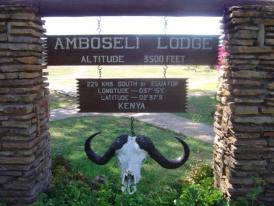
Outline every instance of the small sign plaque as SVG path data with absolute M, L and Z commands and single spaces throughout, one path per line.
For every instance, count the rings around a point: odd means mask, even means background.
M 217 36 L 206 36 L 190 35 L 186 36 L 178 35 L 96 35 L 90 36 L 48 36 L 47 44 L 48 52 L 48 66 L 69 65 L 166 65 L 217 65 L 217 60 L 219 37 Z
M 163 112 L 185 112 L 186 110 L 187 95 L 186 86 L 187 79 L 179 79 L 174 79 L 78 79 L 78 90 L 80 107 L 80 112 L 107 112 L 128 113 Z

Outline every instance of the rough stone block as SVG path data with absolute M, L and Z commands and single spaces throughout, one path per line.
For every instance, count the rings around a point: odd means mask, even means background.
M 7 114 L 17 114 L 19 115 L 31 113 L 33 110 L 33 104 L 26 104 L 10 105 L 11 104 L 3 105 L 4 104 L 0 105 L 0 112 Z
M 274 129 L 273 127 L 273 131 L 267 131 L 263 132 L 263 137 L 274 137 Z
M 6 42 L 8 40 L 8 36 L 5 34 L 0 34 L 0 42 Z
M 42 43 L 41 39 L 37 37 L 23 36 L 10 36 L 9 38 L 9 42 L 18 43 L 30 43 L 28 44 L 37 43 Z M 32 56 L 31 54 L 30 56 Z
M 274 46 L 274 39 L 266 39 L 265 42 L 266 45 L 270 46 Z
M 5 190 L 15 189 L 16 190 L 20 190 L 27 191 L 32 189 L 35 185 L 36 184 L 34 180 L 30 180 L 26 182 L 20 182 L 20 183 L 19 185 L 17 181 L 13 181 L 5 184 L 4 187 Z
M 269 84 L 268 85 L 268 89 L 274 90 L 274 82 L 273 82 Z
M 270 147 L 274 147 L 274 136 L 273 138 L 269 138 L 268 140 L 268 144 Z
M 234 54 L 244 54 L 242 53 L 251 54 L 256 54 L 258 53 L 263 54 L 272 53 L 274 52 L 274 48 L 273 48 L 269 46 L 269 47 L 264 46 L 266 47 L 252 46 L 236 46 L 232 45 L 234 46 L 230 46 L 230 52 Z
M 263 114 L 273 114 L 274 116 L 274 107 L 262 107 L 261 110 Z
M 233 121 L 237 122 L 238 123 L 242 123 L 249 124 L 247 123 L 256 124 L 274 124 L 274 117 L 266 116 L 259 116 L 247 117 L 243 117 L 235 116 L 234 118 L 233 116 Z
M 39 94 L 27 94 L 29 95 L 21 94 L 23 95 L 19 94 L 21 95 L 2 95 L 0 101 L 0 103 L 17 103 L 15 102 L 29 103 L 33 102 L 39 98 Z
M 254 147 L 259 149 L 260 150 L 263 148 L 261 147 L 266 147 L 267 145 L 267 140 L 265 139 L 254 139 L 250 138 L 242 139 L 238 139 L 232 136 L 232 137 L 227 138 L 229 139 L 229 143 L 234 145 L 235 146 L 239 146 L 250 147 L 254 149 Z M 237 148 L 240 150 L 243 148 Z
M 253 86 L 257 87 L 261 86 L 262 83 L 260 82 L 262 81 L 256 80 L 240 79 L 233 79 L 231 82 L 231 84 L 235 85 L 248 86 Z
M 232 184 L 234 184 L 247 185 L 245 186 L 249 185 L 249 186 L 254 184 L 254 180 L 250 177 L 249 178 L 247 177 L 248 178 L 238 177 L 231 177 L 233 178 L 229 178 L 228 181 Z
M 39 37 L 39 38 L 43 36 L 41 33 L 33 29 L 25 29 L 27 28 L 21 29 L 23 28 L 19 28 L 17 29 L 12 29 L 9 31 L 9 35 L 19 35 L 28 36 Z
M 0 58 L 0 64 L 9 64 L 13 62 L 13 59 L 11 58 Z
M 245 70 L 241 70 L 243 71 L 239 71 L 235 72 L 237 71 L 232 72 L 232 77 L 237 78 L 244 78 L 248 79 L 253 78 L 272 78 L 273 76 L 274 75 L 268 72 L 260 71 Z
M 232 168 L 239 169 L 247 171 L 251 170 L 258 171 L 262 170 L 266 170 L 267 162 L 264 160 L 233 160 L 231 157 L 230 160 L 231 162 L 229 164 Z
M 18 20 L 25 20 L 33 22 L 39 21 L 38 17 L 33 13 L 12 13 L 10 16 L 11 19 Z
M 24 157 L 1 157 L 0 155 L 0 164 L 17 165 L 24 165 L 32 163 L 35 159 L 35 157 L 33 154 L 32 156 Z
M 254 31 L 242 30 L 238 30 L 238 31 L 231 33 L 230 33 L 227 35 L 229 40 L 231 38 L 234 39 L 254 39 L 258 37 L 258 32 Z
M 19 21 L 15 21 L 13 22 L 9 22 L 8 24 L 11 28 L 16 27 L 14 28 L 18 27 L 21 28 L 19 27 L 28 28 L 32 28 L 36 30 L 41 32 L 42 30 L 43 32 L 43 27 L 40 25 L 42 24 L 38 24 L 30 21 L 23 21 L 17 22 Z
M 250 106 L 244 105 L 246 106 L 241 105 L 237 105 L 233 104 L 231 105 L 231 109 L 233 113 L 233 114 L 238 115 L 254 115 L 259 113 L 258 106 Z
M 17 64 L 19 65 L 0 65 L 0 72 L 6 73 L 12 72 L 16 72 L 33 71 L 40 71 L 42 70 L 42 66 L 40 65 L 21 65 Z M 31 56 L 34 54 L 30 53 L 24 53 L 24 55 L 31 55 Z M 0 74 L 1 76 L 1 73 Z
M 6 79 L 17 79 L 18 77 L 18 73 L 6 73 L 4 74 L 5 78 Z
M 19 78 L 22 79 L 31 79 L 39 77 L 41 77 L 41 73 L 19 73 Z
M 5 43 L 1 43 L 3 44 L 0 44 L 0 49 L 6 50 L 8 49 L 14 51 L 26 50 L 27 51 L 35 51 L 42 52 L 43 50 L 42 46 L 37 44 L 36 45 L 34 44 L 17 43 L 13 44 Z
M 267 93 L 267 91 L 263 89 L 254 89 L 256 88 L 251 89 L 235 88 L 237 89 L 233 89 L 233 95 L 240 96 L 256 96 L 263 95 Z
M 25 86 L 30 85 L 28 86 L 35 85 L 36 85 L 40 83 L 42 84 L 43 82 L 43 78 L 37 78 L 33 79 L 24 79 L 16 80 L 18 79 L 14 80 L 0 80 L 0 86 Z
M 31 121 L 14 121 L 10 120 L 8 121 L 3 121 L 2 123 L 2 127 L 17 128 L 27 128 L 31 127 L 32 123 L 31 125 Z
M 258 19 L 254 19 L 253 22 L 256 24 L 262 24 L 266 26 L 274 26 L 274 24 L 273 19 L 269 19 L 259 18 Z
M 270 53 L 263 55 L 258 55 L 257 59 L 258 58 L 260 60 L 273 60 L 274 58 L 274 54 Z
M 232 59 L 231 61 L 230 59 L 230 64 L 235 65 L 246 65 L 250 66 L 250 67 L 254 65 L 255 66 L 257 66 L 260 62 L 259 60 L 255 60 L 247 59 L 248 60 L 244 59 L 245 60 L 241 59 Z
M 231 38 L 227 40 L 231 45 L 240 46 L 254 46 L 255 44 L 255 40 L 249 39 L 234 39 L 233 37 L 229 37 Z

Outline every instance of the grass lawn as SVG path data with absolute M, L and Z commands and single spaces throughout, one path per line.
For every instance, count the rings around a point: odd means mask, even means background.
M 56 92 L 52 90 L 50 91 L 49 104 L 50 109 L 67 108 L 75 108 L 77 105 L 77 99 L 73 97 L 71 97 L 67 95 Z
M 106 117 L 86 117 L 84 118 L 74 118 L 58 121 L 50 122 L 52 153 L 54 155 L 62 154 L 72 162 L 73 167 L 87 175 L 93 177 L 100 175 L 104 175 L 109 178 L 114 179 L 119 185 L 120 181 L 120 172 L 116 164 L 115 157 L 111 162 L 104 166 L 98 166 L 89 161 L 85 155 L 83 146 L 87 137 L 98 131 L 102 131 L 102 134 L 95 138 L 93 148 L 101 155 L 116 137 L 122 134 L 129 134 L 130 122 L 128 118 Z M 143 193 L 162 189 L 161 185 L 182 180 L 185 178 L 189 171 L 190 165 L 199 162 L 210 163 L 212 158 L 212 145 L 201 142 L 192 138 L 187 138 L 186 141 L 189 145 L 191 149 L 191 153 L 190 158 L 186 165 L 177 170 L 167 170 L 162 168 L 155 162 L 149 158 L 144 165 L 142 173 L 142 179 L 139 186 L 139 191 Z M 151 138 L 159 150 L 165 155 L 170 158 L 174 158 L 181 154 L 181 147 L 173 137 L 177 134 L 168 131 L 162 130 L 141 122 L 136 121 L 135 125 L 136 129 L 140 135 L 145 135 Z
M 202 95 L 190 96 L 188 99 L 188 109 L 187 113 L 177 113 L 177 115 L 188 118 L 194 122 L 203 123 L 210 125 L 213 125 L 214 119 L 214 118 L 213 114 L 215 110 L 216 100 L 214 94 L 206 94 Z

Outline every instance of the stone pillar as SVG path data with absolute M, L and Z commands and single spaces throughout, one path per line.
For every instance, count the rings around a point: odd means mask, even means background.
M 50 150 L 48 126 L 49 113 L 48 110 L 48 92 L 46 86 L 43 70 L 45 67 L 42 62 L 43 44 L 43 23 L 37 13 L 33 8 L 16 5 L 14 6 L 0 5 L 0 197 L 7 201 L 8 205 L 26 205 L 31 202 L 35 201 L 40 192 L 47 188 L 51 174 L 50 169 Z
M 222 46 L 224 51 L 222 52 L 220 85 L 218 91 L 218 102 L 215 115 L 215 123 L 214 125 L 216 134 L 214 146 L 214 163 L 215 183 L 229 199 L 233 199 L 246 194 L 257 186 L 254 177 L 264 181 L 263 191 L 258 199 L 266 205 L 273 205 L 274 199 L 274 6 L 257 6 L 251 6 L 231 7 L 225 13 L 223 20 L 224 33 Z

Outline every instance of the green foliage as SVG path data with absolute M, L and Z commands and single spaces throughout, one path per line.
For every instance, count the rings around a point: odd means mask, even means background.
M 223 199 L 221 194 L 215 189 L 213 190 L 212 170 L 209 166 L 203 165 L 193 168 L 187 183 L 183 185 L 181 181 L 172 180 L 172 183 L 164 184 L 149 191 L 144 192 L 140 191 L 137 192 L 133 195 L 129 195 L 121 192 L 120 187 L 119 180 L 112 177 L 107 180 L 99 182 L 86 176 L 79 171 L 73 169 L 69 161 L 62 156 L 60 155 L 53 158 L 53 164 L 52 168 L 53 172 L 52 186 L 46 193 L 42 194 L 39 200 L 34 206 L 98 206 L 138 206 L 142 205 L 149 206 L 156 206 L 195 205 L 208 206 L 215 205 L 216 202 L 220 203 Z
M 191 168 L 190 174 L 185 183 L 185 185 L 183 185 L 182 191 L 180 197 L 176 200 L 175 201 L 175 205 L 178 206 L 216 206 L 214 205 L 222 206 L 226 205 L 226 202 L 223 197 L 221 192 L 213 186 L 213 171 L 211 167 L 205 164 L 197 164 Z
M 194 122 L 204 123 L 207 124 L 212 125 L 214 120 L 213 116 L 215 116 L 213 114 L 215 110 L 216 101 L 215 97 L 215 93 L 211 92 L 207 94 L 202 91 L 200 91 L 201 95 L 189 96 L 188 99 L 188 106 L 187 113 L 177 113 L 177 115 L 185 117 L 192 120 Z
M 88 205 L 93 206 L 108 206 L 112 205 L 123 206 L 137 206 L 141 205 L 152 206 L 164 205 L 166 206 L 173 205 L 173 200 L 177 197 L 180 190 L 179 184 L 167 185 L 148 193 L 142 193 L 138 192 L 132 196 L 121 192 L 118 178 L 116 179 L 99 183 L 87 177 L 80 172 L 75 170 L 71 167 L 70 162 L 60 155 L 53 158 L 53 164 L 52 168 L 53 174 L 52 185 L 50 189 L 40 196 L 39 201 L 32 206 L 84 206 Z
M 2 200 L 0 198 L 0 206 L 5 206 L 7 204 Z
M 192 166 L 188 177 L 187 180 L 190 183 L 198 183 L 207 178 L 213 178 L 213 171 L 211 167 L 207 164 L 205 164 L 200 161 L 199 161 Z
M 176 206 L 186 206 L 184 205 L 193 206 L 209 206 L 220 205 L 224 205 L 226 204 L 224 199 L 220 191 L 213 187 L 213 182 L 212 178 L 205 178 L 207 179 L 200 180 L 199 183 L 190 183 L 185 185 L 182 190 L 181 196 L 176 201 Z
M 51 122 L 52 146 L 52 151 L 54 155 L 52 168 L 53 174 L 52 183 L 50 189 L 40 196 L 40 200 L 33 206 L 132 206 L 172 206 L 183 205 L 187 206 L 196 205 L 214 206 L 215 205 L 222 206 L 227 205 L 218 190 L 213 188 L 213 173 L 211 168 L 207 165 L 201 163 L 208 163 L 212 156 L 212 146 L 189 137 L 187 141 L 191 149 L 192 154 L 190 159 L 182 169 L 174 170 L 166 170 L 150 159 L 145 162 L 142 173 L 142 179 L 138 187 L 138 192 L 133 195 L 123 194 L 121 190 L 119 170 L 116 164 L 112 159 L 107 165 L 99 167 L 90 162 L 85 155 L 83 151 L 83 146 L 86 138 L 91 134 L 98 131 L 103 131 L 99 138 L 96 137 L 93 146 L 99 154 L 102 154 L 111 143 L 115 137 L 123 133 L 127 133 L 124 128 L 129 128 L 129 120 L 125 118 L 105 117 L 87 117 L 83 118 L 75 118 L 59 121 Z M 176 134 L 163 130 L 155 128 L 149 125 L 136 121 L 135 125 L 138 130 L 138 134 L 144 134 L 151 137 L 156 146 L 163 154 L 169 158 L 174 158 L 181 154 L 181 148 L 176 141 L 170 137 Z M 95 176 L 99 174 L 105 176 L 104 181 L 99 181 Z M 251 198 L 255 198 L 256 194 L 251 194 Z
M 60 206 L 64 205 L 69 206 L 84 206 L 89 205 L 92 201 L 92 193 L 91 188 L 89 184 L 89 179 L 84 176 L 83 174 L 78 171 L 73 170 L 70 164 L 70 162 L 60 155 L 53 158 L 52 171 L 53 172 L 52 185 L 50 189 L 40 196 L 40 200 L 32 206 Z

